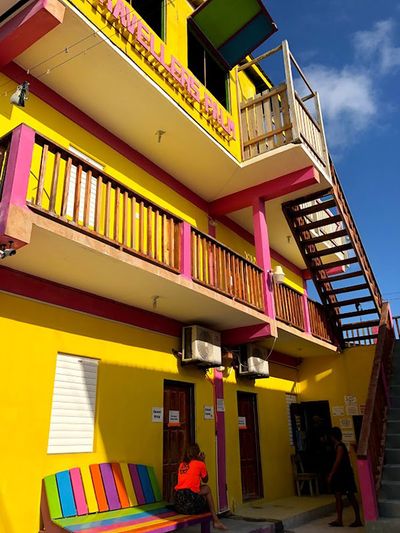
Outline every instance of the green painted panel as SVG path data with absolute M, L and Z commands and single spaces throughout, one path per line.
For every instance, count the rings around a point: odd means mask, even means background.
M 150 480 L 155 498 L 156 502 L 161 501 L 162 497 L 159 485 L 155 474 L 154 469 L 152 466 L 147 466 L 147 468 Z
M 50 516 L 52 520 L 54 519 L 61 518 L 63 515 L 60 502 L 58 491 L 57 483 L 55 474 L 53 474 L 44 478 L 45 491 L 46 493 Z
M 210 2 L 196 14 L 192 15 L 193 20 L 215 48 L 219 47 L 234 34 L 242 28 L 251 19 L 260 11 L 260 6 L 257 0 L 210 0 Z

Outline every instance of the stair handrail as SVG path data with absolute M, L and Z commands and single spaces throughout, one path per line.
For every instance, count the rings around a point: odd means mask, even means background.
M 332 160 L 331 161 L 331 174 L 334 193 L 336 198 L 338 207 L 341 211 L 351 239 L 354 247 L 354 251 L 365 274 L 365 278 L 369 284 L 372 296 L 378 312 L 380 313 L 382 309 L 382 297 L 374 274 L 372 268 L 361 239 L 342 187 Z
M 388 409 L 390 405 L 389 394 L 389 381 L 391 370 L 393 346 L 395 338 L 393 325 L 390 313 L 389 303 L 385 302 L 382 307 L 378 335 L 368 393 L 357 452 L 357 459 L 360 483 L 360 488 L 366 520 L 377 520 L 377 495 L 381 482 Z

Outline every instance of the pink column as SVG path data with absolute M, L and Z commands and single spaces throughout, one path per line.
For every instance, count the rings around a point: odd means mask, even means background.
M 214 369 L 214 387 L 215 409 L 216 442 L 217 450 L 217 469 L 218 491 L 218 512 L 223 512 L 229 509 L 228 504 L 226 474 L 226 451 L 225 428 L 225 412 L 217 410 L 218 403 L 222 403 L 224 399 L 224 392 L 222 372 Z
M 7 166 L 4 178 L 4 182 L 0 205 L 0 236 L 5 234 L 10 208 L 13 205 L 21 207 L 26 207 L 26 198 L 32 160 L 33 151 L 35 140 L 35 131 L 23 124 L 14 129 L 12 133 L 8 154 Z
M 311 327 L 309 309 L 308 301 L 307 284 L 306 280 L 303 279 L 303 285 L 304 291 L 302 299 L 303 304 L 304 324 L 304 329 L 305 333 L 311 334 Z
M 268 231 L 265 213 L 265 202 L 257 197 L 253 204 L 253 220 L 256 254 L 257 264 L 264 270 L 263 279 L 264 306 L 265 314 L 271 318 L 275 319 L 275 311 L 273 289 L 272 279 L 270 274 L 271 268 L 271 261 L 269 240 Z
M 181 224 L 181 260 L 180 271 L 182 276 L 190 280 L 192 279 L 192 252 L 191 229 L 191 225 L 187 222 L 183 221 Z
M 368 457 L 365 459 L 357 459 L 357 465 L 358 475 L 364 515 L 365 521 L 375 521 L 379 518 L 374 479 L 370 460 Z

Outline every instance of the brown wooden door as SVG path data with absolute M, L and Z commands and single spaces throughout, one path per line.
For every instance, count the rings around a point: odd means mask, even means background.
M 245 419 L 245 427 L 239 427 L 240 454 L 241 466 L 242 495 L 244 500 L 259 498 L 263 497 L 263 490 L 259 440 L 257 405 L 256 394 L 238 392 L 238 416 L 246 418 Z M 244 419 L 241 419 L 242 425 Z
M 163 496 L 166 502 L 172 501 L 173 493 L 177 480 L 177 473 L 179 464 L 181 460 L 185 446 L 189 443 L 194 441 L 194 416 L 193 393 L 193 385 L 179 382 L 164 381 L 164 414 L 163 437 Z M 169 411 L 179 411 L 179 425 L 171 425 L 169 422 Z

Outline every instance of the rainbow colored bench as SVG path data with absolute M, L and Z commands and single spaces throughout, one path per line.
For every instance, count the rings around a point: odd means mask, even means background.
M 131 532 L 140 533 L 153 531 L 159 533 L 174 531 L 192 525 L 201 524 L 201 533 L 209 533 L 210 529 L 211 513 L 197 515 L 180 515 L 166 506 L 162 500 L 161 493 L 153 468 L 148 466 L 123 463 L 103 463 L 64 471 L 45 477 L 43 483 L 41 503 L 42 533 L 58 533 L 62 531 L 86 533 L 98 533 L 102 532 L 125 533 Z

